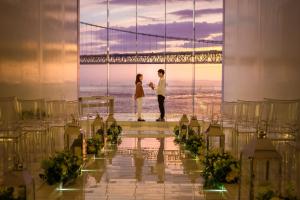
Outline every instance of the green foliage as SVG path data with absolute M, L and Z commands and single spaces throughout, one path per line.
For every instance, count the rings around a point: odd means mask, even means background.
M 271 185 L 267 185 L 263 186 L 260 186 L 258 189 L 257 193 L 256 200 L 298 200 L 295 194 L 295 191 L 291 184 L 290 184 L 286 190 L 286 195 L 284 196 L 280 195 L 278 191 L 274 190 Z
M 296 191 L 293 184 L 291 183 L 289 183 L 285 189 L 285 194 L 287 194 L 283 197 L 281 197 L 285 200 L 299 200 L 299 198 L 297 198 L 296 193 Z
M 205 182 L 204 187 L 211 188 L 215 188 L 213 189 L 219 188 L 224 183 L 237 183 L 239 179 L 240 168 L 239 163 L 238 161 L 234 159 L 231 155 L 227 153 L 209 152 L 205 155 L 203 160 L 202 160 L 204 167 L 203 178 L 204 176 Z
M 121 141 L 120 137 L 119 137 L 122 131 L 122 127 L 118 125 L 115 123 L 113 123 L 107 131 L 107 141 L 111 143 L 112 144 L 120 144 L 121 142 Z
M 179 126 L 175 126 L 174 131 L 175 136 L 175 140 L 173 140 L 177 143 L 185 144 L 185 146 L 186 150 L 190 151 L 194 156 L 200 155 L 205 146 L 205 141 L 202 136 L 195 133 L 193 129 L 188 126 L 184 125 L 182 125 L 181 128 L 182 132 L 180 134 L 180 130 Z
M 176 125 L 177 126 L 175 126 L 173 131 L 175 135 L 175 140 L 173 140 L 177 143 L 179 143 L 184 144 L 186 141 L 187 136 L 189 128 L 188 126 L 184 125 L 181 126 L 181 134 L 180 131 L 180 127 Z
M 180 126 L 176 125 L 173 130 L 174 133 L 177 138 L 179 135 L 179 127 Z
M 175 141 L 177 143 L 184 144 L 185 149 L 192 153 L 194 156 L 198 156 L 202 162 L 204 166 L 204 170 L 203 175 L 205 182 L 204 187 L 218 189 L 222 187 L 224 183 L 238 183 L 240 169 L 239 162 L 233 158 L 230 154 L 226 153 L 220 153 L 208 152 L 204 157 L 203 154 L 206 145 L 205 142 L 206 142 L 202 135 L 198 135 L 190 126 L 182 125 L 181 129 L 177 126 L 174 127 Z
M 190 130 L 192 131 L 189 131 L 189 136 L 187 140 L 186 138 L 186 149 L 190 151 L 192 154 L 196 155 L 200 155 L 201 151 L 202 150 L 203 150 L 205 145 L 205 141 L 202 136 L 194 134 L 194 131 Z
M 276 194 L 273 190 L 269 189 L 265 189 L 267 190 L 263 192 L 259 192 L 256 198 L 256 200 L 271 200 L 271 199 L 276 197 Z
M 96 134 L 100 135 L 104 135 L 104 133 L 105 133 L 103 129 L 98 129 L 96 133 Z
M 27 198 L 25 197 L 15 197 L 14 194 L 14 188 L 12 187 L 1 186 L 0 189 L 0 200 L 24 200 Z
M 104 138 L 103 140 L 104 136 L 104 131 L 101 129 L 100 129 L 96 132 L 95 136 L 92 136 L 94 137 L 87 140 L 87 154 L 98 154 L 99 150 L 104 146 Z
M 173 131 L 175 135 L 175 140 L 174 138 L 175 143 L 180 143 L 181 141 L 179 133 L 180 133 L 180 129 L 178 125 L 176 125 L 173 130 Z
M 74 155 L 67 151 L 63 151 L 63 152 L 56 153 L 55 155 L 51 157 L 47 160 L 42 161 L 42 168 L 45 172 L 39 175 L 43 180 L 44 180 L 50 185 L 63 182 L 62 183 L 64 184 L 75 179 L 79 176 L 81 172 L 81 168 L 82 160 L 80 157 Z

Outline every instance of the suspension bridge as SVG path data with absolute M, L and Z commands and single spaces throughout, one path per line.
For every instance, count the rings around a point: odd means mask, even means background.
M 81 34 L 80 43 L 80 64 L 150 64 L 201 64 L 218 64 L 222 63 L 222 51 L 220 50 L 223 44 L 223 41 L 207 40 L 196 40 L 185 37 L 178 37 L 147 33 L 139 32 L 125 29 L 115 28 L 109 28 L 84 22 L 80 22 L 80 30 Z M 195 51 L 193 51 L 193 47 L 195 47 Z

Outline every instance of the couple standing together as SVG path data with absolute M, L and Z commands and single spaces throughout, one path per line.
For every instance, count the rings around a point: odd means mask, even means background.
M 164 101 L 165 99 L 166 82 L 164 77 L 165 73 L 166 72 L 162 69 L 159 69 L 158 72 L 159 82 L 156 88 L 152 82 L 150 82 L 148 86 L 153 90 L 156 90 L 158 101 L 159 108 L 160 112 L 160 117 L 155 121 L 165 121 L 164 117 L 165 117 Z M 137 102 L 137 113 L 138 121 L 145 121 L 144 118 L 143 120 L 141 115 L 142 111 L 142 101 L 144 96 L 143 84 L 142 86 L 143 75 L 141 74 L 137 74 L 136 77 L 135 85 L 136 85 L 135 95 L 135 99 Z

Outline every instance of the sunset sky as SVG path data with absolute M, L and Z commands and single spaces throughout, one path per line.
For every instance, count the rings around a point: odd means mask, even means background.
M 196 39 L 218 40 L 222 40 L 222 14 L 223 10 L 222 0 L 196 0 Z M 193 0 L 167 0 L 167 36 L 193 38 L 193 17 L 192 13 L 193 5 Z M 160 35 L 164 35 L 165 26 L 164 21 L 164 0 L 138 0 L 138 32 Z M 136 0 L 109 0 L 110 27 L 126 30 L 135 31 L 136 27 L 136 18 L 135 14 L 136 6 Z M 81 26 L 81 53 L 86 52 L 106 53 L 106 30 Z M 102 26 L 106 26 L 106 0 L 80 0 L 80 7 L 81 17 L 80 21 L 95 24 Z M 135 52 L 135 34 L 122 33 L 114 31 L 110 31 L 110 53 Z M 138 36 L 138 52 L 148 52 L 163 51 L 164 44 L 164 40 L 145 36 Z M 221 65 L 197 65 L 196 75 L 198 80 L 221 80 Z M 170 65 L 167 68 L 169 80 L 184 80 L 191 79 L 191 65 Z M 120 74 L 121 71 L 123 76 L 117 76 L 122 80 L 132 79 L 135 74 L 135 65 L 129 66 L 125 64 L 123 69 L 121 64 L 120 66 L 111 66 L 111 74 Z M 175 40 L 167 40 L 167 51 L 185 51 L 192 48 L 192 43 L 187 41 Z M 85 70 L 82 66 L 81 75 L 81 79 L 85 79 L 88 83 L 93 79 L 97 80 L 98 74 L 91 71 L 98 70 L 90 68 Z M 139 66 L 138 71 L 149 77 L 160 66 L 150 67 L 146 67 Z M 197 49 L 208 48 L 202 43 L 196 43 Z M 101 72 L 102 81 L 105 75 Z M 109 79 L 113 80 L 114 76 Z
M 196 0 L 196 39 L 222 40 L 222 0 Z M 193 0 L 167 0 L 167 36 L 191 38 L 193 37 L 193 28 L 192 24 L 193 20 L 192 14 L 193 4 Z M 165 21 L 164 12 L 164 0 L 138 0 L 138 21 L 138 32 L 161 35 L 163 36 L 165 28 L 164 19 Z M 110 27 L 118 28 L 118 29 L 135 31 L 136 27 L 136 19 L 135 12 L 136 8 L 135 4 L 136 0 L 109 0 L 109 15 Z M 81 0 L 81 21 L 102 26 L 106 26 L 106 0 Z M 123 34 L 110 31 L 111 49 L 122 50 L 120 47 L 125 45 L 134 47 L 135 36 L 131 34 Z M 101 29 L 93 29 L 82 27 L 81 32 L 81 45 L 90 45 L 91 40 L 91 32 L 95 33 L 92 37 L 92 42 L 98 41 L 106 41 L 106 31 Z M 187 45 L 182 41 L 168 41 L 168 46 L 174 45 L 174 43 L 178 43 L 177 47 Z M 149 38 L 142 38 L 141 36 L 139 44 L 148 42 Z M 158 43 L 162 43 L 164 41 L 157 41 Z

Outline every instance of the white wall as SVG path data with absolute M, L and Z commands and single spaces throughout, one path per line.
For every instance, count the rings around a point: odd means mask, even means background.
M 233 101 L 238 99 L 249 100 L 261 100 L 266 97 L 268 98 L 289 99 L 300 99 L 300 1 L 296 0 L 225 0 L 225 32 L 224 75 L 224 101 Z

